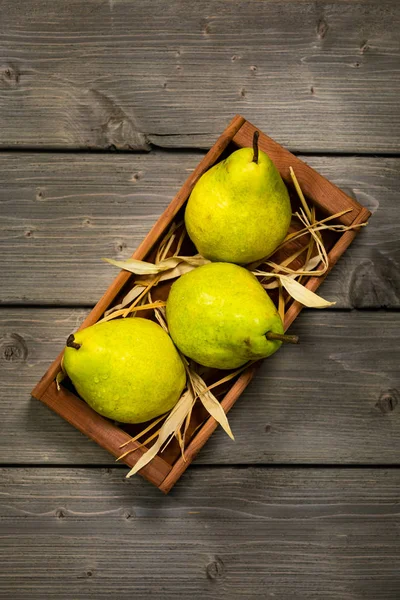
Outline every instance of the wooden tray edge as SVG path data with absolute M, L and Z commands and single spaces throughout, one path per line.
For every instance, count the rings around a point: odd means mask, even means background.
M 62 387 L 58 391 L 54 380 L 43 393 L 40 400 L 42 402 L 76 428 L 109 452 L 117 459 L 126 449 L 121 450 L 121 445 L 130 440 L 131 436 L 111 422 L 94 411 L 89 405 L 67 389 Z M 141 473 L 145 478 L 158 487 L 171 470 L 171 465 L 157 455 Z M 145 449 L 137 448 L 139 444 L 135 443 L 128 447 L 136 450 L 125 457 L 123 462 L 131 468 L 144 453 Z

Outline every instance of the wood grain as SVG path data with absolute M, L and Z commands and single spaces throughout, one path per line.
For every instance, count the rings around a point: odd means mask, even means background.
M 253 381 L 228 415 L 236 441 L 231 442 L 224 432 L 218 429 L 200 453 L 196 462 L 213 464 L 330 463 L 397 464 L 400 460 L 400 421 L 399 334 L 400 312 L 344 312 L 304 310 L 290 331 L 300 335 L 300 346 L 287 346 L 264 362 Z M 0 369 L 1 375 L 0 408 L 1 415 L 0 459 L 3 463 L 70 464 L 113 464 L 113 458 L 37 401 L 30 399 L 30 390 L 62 347 L 68 335 L 76 329 L 87 313 L 81 309 L 41 309 L 0 309 Z
M 321 2 L 288 0 L 271 0 L 255 4 L 250 0 L 183 3 L 179 0 L 44 0 L 2 0 L 0 11 L 0 144 L 5 147 L 150 149 L 151 144 L 167 147 L 210 147 L 234 114 L 240 113 L 293 151 L 399 152 L 400 128 L 398 101 L 400 85 L 398 76 L 400 8 L 396 0 L 373 2 L 366 0 Z
M 0 153 L 0 250 L 2 258 L 0 302 L 16 304 L 93 305 L 103 293 L 116 275 L 116 269 L 101 261 L 102 257 L 122 258 L 130 256 L 203 156 L 199 153 L 157 151 L 148 155 L 107 155 L 31 153 Z M 336 302 L 339 308 L 400 307 L 400 248 L 398 228 L 398 190 L 400 186 L 400 159 L 356 157 L 303 157 L 306 162 L 372 211 L 373 218 L 332 272 L 321 289 L 321 294 Z
M 191 468 L 167 498 L 139 478 L 126 482 L 120 469 L 32 469 L 0 469 L 0 597 L 21 600 L 39 600 L 56 597 L 60 600 L 87 598 L 124 600 L 132 597 L 158 600 L 195 599 L 250 600 L 264 598 L 334 600 L 397 600 L 400 584 L 398 488 L 400 484 L 400 470 L 353 469 L 349 470 L 328 469 Z

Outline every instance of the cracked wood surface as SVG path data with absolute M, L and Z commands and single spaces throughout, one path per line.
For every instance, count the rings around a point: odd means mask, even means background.
M 400 463 L 400 349 L 400 312 L 363 311 L 353 312 L 308 310 L 301 313 L 289 331 L 300 336 L 300 346 L 286 346 L 263 363 L 252 382 L 228 415 L 235 438 L 234 443 L 219 428 L 200 452 L 196 463 L 218 464 L 331 463 L 396 464 Z M 77 328 L 87 312 L 82 309 L 30 308 L 0 308 L 0 369 L 1 373 L 0 410 L 2 417 L 0 443 L 0 463 L 71 464 L 114 464 L 114 459 L 38 401 L 30 398 L 30 391 L 62 348 L 69 334 Z
M 369 0 L 318 2 L 311 0 L 268 0 L 261 2 L 221 0 L 211 3 L 206 0 L 193 2 L 150 0 L 2 0 L 0 11 L 0 145 L 6 147 L 150 149 L 151 144 L 167 147 L 210 147 L 235 113 L 240 113 L 289 149 L 299 151 L 378 152 L 399 153 L 400 121 L 398 107 L 400 80 L 397 76 L 399 55 L 400 4 L 395 0 L 373 2 Z
M 191 467 L 167 498 L 139 478 L 125 481 L 122 469 L 0 469 L 0 598 L 24 600 L 95 598 L 170 600 L 193 598 L 209 600 L 310 599 L 339 600 L 397 600 L 400 587 L 400 562 L 398 547 L 400 473 L 396 470 L 350 469 L 323 469 L 201 468 Z

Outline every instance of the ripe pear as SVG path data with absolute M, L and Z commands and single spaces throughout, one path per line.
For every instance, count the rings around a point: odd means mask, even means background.
M 261 259 L 271 254 L 286 236 L 291 220 L 291 206 L 288 192 L 278 170 L 270 158 L 262 151 L 258 149 L 258 132 L 255 132 L 253 147 L 239 149 L 204 173 L 192 190 L 185 212 L 185 224 L 189 235 L 200 254 L 211 261 L 221 261 L 239 264 L 247 264 Z
M 139 423 L 147 421 L 168 411 L 176 404 L 184 388 L 186 379 L 184 366 L 178 353 L 169 336 L 158 324 L 144 318 L 125 318 L 97 324 L 77 332 L 68 338 L 64 354 L 63 366 L 79 394 L 95 411 L 108 418 L 125 423 Z
M 204 366 L 222 369 L 233 369 L 241 366 L 248 361 L 266 357 L 277 351 L 283 341 L 296 342 L 295 336 L 285 336 L 282 321 L 274 304 L 254 275 L 245 268 L 229 263 L 209 263 L 183 275 L 172 285 L 167 302 L 166 310 L 169 332 L 174 342 L 182 353 Z

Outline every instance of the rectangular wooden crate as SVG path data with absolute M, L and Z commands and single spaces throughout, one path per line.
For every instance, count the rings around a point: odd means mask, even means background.
M 259 147 L 271 157 L 288 187 L 294 210 L 299 203 L 293 188 L 289 168 L 293 168 L 305 196 L 310 205 L 315 205 L 317 216 L 328 216 L 348 209 L 352 210 L 335 221 L 347 225 L 362 224 L 368 220 L 370 212 L 302 161 L 296 157 L 260 131 Z M 121 445 L 147 425 L 133 426 L 117 425 L 96 413 L 67 386 L 61 385 L 61 390 L 57 390 L 55 378 L 60 369 L 62 352 L 33 390 L 32 394 L 117 458 L 122 453 Z M 184 206 L 195 184 L 203 173 L 228 154 L 241 147 L 251 147 L 255 127 L 241 116 L 236 116 L 193 172 L 135 252 L 133 259 L 154 261 L 154 250 L 173 221 L 183 216 Z M 216 421 L 197 402 L 185 441 L 185 461 L 181 456 L 178 444 L 172 443 L 141 470 L 140 474 L 167 494 L 217 427 Z M 106 310 L 115 304 L 131 283 L 133 274 L 122 270 L 79 328 L 87 327 L 97 322 Z M 219 397 L 224 410 L 228 412 L 251 380 L 256 370 L 257 365 L 253 365 L 219 391 Z M 324 241 L 328 251 L 329 271 L 352 242 L 359 229 L 353 229 L 342 233 L 324 232 Z M 302 310 L 302 305 L 294 300 L 288 302 L 285 317 L 285 331 Z M 127 466 L 132 467 L 147 449 L 134 441 L 129 447 L 135 450 L 123 459 Z M 302 283 L 311 290 L 315 291 L 325 278 L 316 276 L 302 279 Z M 280 262 L 298 247 L 298 241 L 287 245 L 273 260 Z M 166 298 L 171 282 L 166 282 L 156 288 L 154 296 Z M 222 377 L 214 372 L 209 375 L 207 383 Z M 189 252 L 195 253 L 194 247 L 189 247 Z

